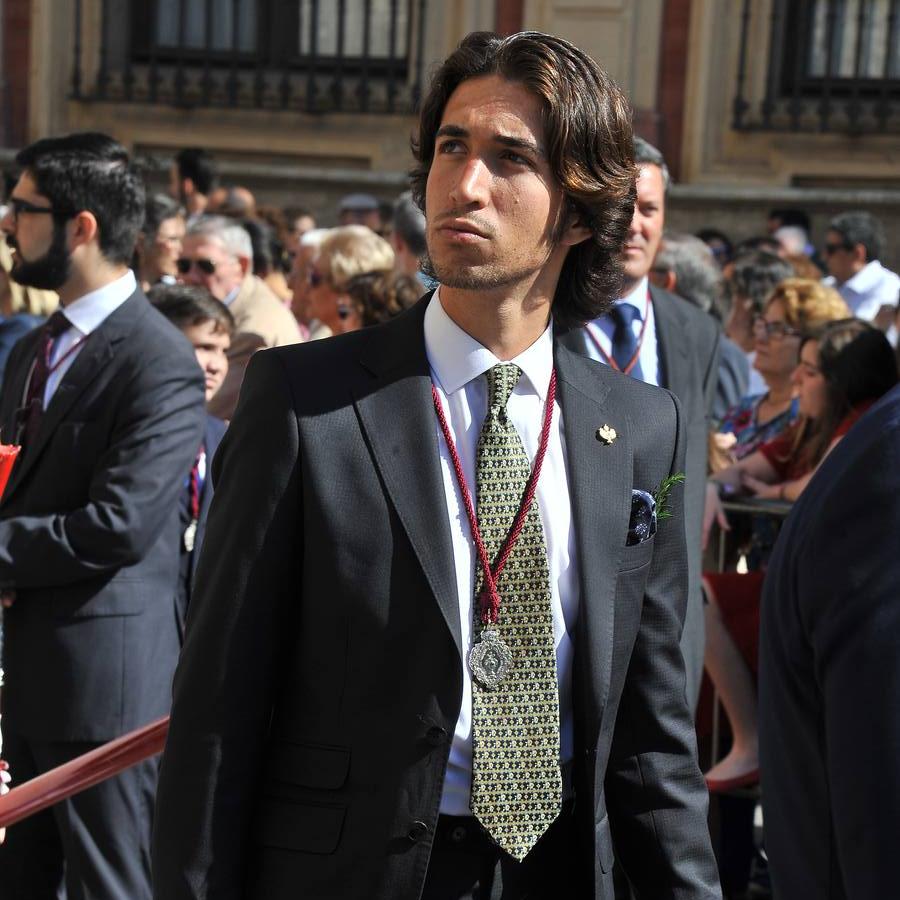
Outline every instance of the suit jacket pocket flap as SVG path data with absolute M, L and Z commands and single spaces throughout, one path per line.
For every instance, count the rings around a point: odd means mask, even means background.
M 284 741 L 276 741 L 271 749 L 269 774 L 273 779 L 302 787 L 317 789 L 335 790 L 343 786 L 348 774 L 350 758 L 350 748 L 312 744 L 303 744 Z
M 260 817 L 255 831 L 258 843 L 268 847 L 319 854 L 332 853 L 337 846 L 342 829 L 346 808 L 341 805 L 302 803 L 268 797 L 264 797 L 261 802 Z
M 638 544 L 626 546 L 622 554 L 620 562 L 619 571 L 622 573 L 639 568 L 647 564 L 652 558 L 655 541 L 655 537 L 651 537 Z

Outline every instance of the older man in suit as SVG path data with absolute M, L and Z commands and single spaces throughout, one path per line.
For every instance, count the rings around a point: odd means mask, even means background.
M 102 134 L 83 134 L 39 141 L 18 154 L 24 170 L 10 198 L 10 211 L 0 224 L 15 253 L 11 276 L 22 283 L 58 291 L 62 308 L 16 345 L 10 357 L 0 400 L 2 434 L 23 447 L 0 504 L 0 585 L 6 599 L 2 705 L 5 755 L 15 781 L 24 781 L 166 713 L 179 643 L 172 603 L 177 567 L 176 494 L 199 443 L 203 416 L 203 380 L 187 341 L 148 304 L 128 267 L 143 211 L 143 186 L 123 147 Z M 67 898 L 137 899 L 150 897 L 149 840 L 157 770 L 156 761 L 148 761 L 12 828 L 0 853 L 0 898 L 56 899 L 64 883 Z
M 635 198 L 629 108 L 623 95 L 589 56 L 559 38 L 530 32 L 506 37 L 470 34 L 438 70 L 422 109 L 413 192 L 427 211 L 429 256 L 441 286 L 410 311 L 383 326 L 253 357 L 239 408 L 214 464 L 216 487 L 206 541 L 218 554 L 201 556 L 162 769 L 155 839 L 155 886 L 160 900 L 293 897 L 458 900 L 475 896 L 612 898 L 614 854 L 642 897 L 720 898 L 678 644 L 687 587 L 682 498 L 677 486 L 668 501 L 675 520 L 653 522 L 651 493 L 683 466 L 679 406 L 669 393 L 620 376 L 557 345 L 553 330 L 596 316 L 619 289 L 619 260 Z
M 687 611 L 681 643 L 687 674 L 687 697 L 692 706 L 697 702 L 703 669 L 704 647 L 704 621 L 700 583 L 702 547 L 701 529 L 705 495 L 708 437 L 718 381 L 719 353 L 719 330 L 712 318 L 679 297 L 648 281 L 663 234 L 666 196 L 670 178 L 662 153 L 641 138 L 635 138 L 635 159 L 638 164 L 637 195 L 624 255 L 625 288 L 610 310 L 564 338 L 570 348 L 646 382 L 668 388 L 681 401 L 686 435 L 685 531 L 688 549 L 689 587 Z
M 191 225 L 183 242 L 183 254 L 178 263 L 182 279 L 187 283 L 202 286 L 228 307 L 235 321 L 235 332 L 228 352 L 229 368 L 223 385 L 207 406 L 211 414 L 225 420 L 230 419 L 234 412 L 247 364 L 252 354 L 261 347 L 278 347 L 300 342 L 302 338 L 298 325 L 290 311 L 252 270 L 253 253 L 250 237 L 246 230 L 232 219 L 219 216 L 205 216 Z
M 760 649 L 760 747 L 767 848 L 776 898 L 816 897 L 825 900 L 864 900 L 897 896 L 896 852 L 900 835 L 900 656 L 896 647 L 900 623 L 900 575 L 895 542 L 900 523 L 900 387 L 885 395 L 854 427 L 826 459 L 801 496 L 783 529 L 770 561 L 762 605 Z

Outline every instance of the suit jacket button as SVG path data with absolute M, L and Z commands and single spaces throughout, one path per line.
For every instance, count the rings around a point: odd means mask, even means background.
M 428 826 L 424 822 L 416 820 L 412 823 L 409 829 L 407 836 L 411 842 L 416 843 L 421 841 L 426 838 L 429 832 Z
M 447 732 L 444 728 L 437 726 L 433 726 L 426 732 L 426 739 L 429 744 L 434 747 L 442 745 L 447 740 Z

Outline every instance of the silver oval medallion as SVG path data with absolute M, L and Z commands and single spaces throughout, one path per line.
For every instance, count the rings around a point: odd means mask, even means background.
M 469 667 L 476 682 L 484 689 L 488 691 L 495 690 L 507 674 L 512 664 L 512 653 L 502 640 L 497 630 L 492 628 L 485 628 L 481 633 L 479 642 L 472 647 L 468 656 Z

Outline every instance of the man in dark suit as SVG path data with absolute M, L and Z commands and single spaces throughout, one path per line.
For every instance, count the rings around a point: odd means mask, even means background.
M 635 196 L 628 102 L 595 62 L 562 39 L 530 32 L 505 38 L 470 34 L 438 71 L 423 104 L 412 189 L 427 216 L 429 256 L 441 288 L 386 325 L 303 346 L 263 351 L 251 360 L 237 412 L 213 465 L 216 492 L 203 553 L 176 682 L 171 728 L 162 767 L 154 842 L 154 885 L 159 900 L 292 897 L 457 900 L 473 896 L 612 898 L 614 854 L 642 897 L 720 898 L 678 644 L 687 587 L 682 498 L 677 487 L 670 500 L 674 521 L 639 524 L 631 508 L 650 514 L 652 490 L 682 467 L 679 407 L 670 394 L 618 375 L 556 344 L 553 330 L 594 317 L 618 291 L 619 261 Z
M 222 386 L 228 371 L 228 352 L 235 329 L 235 321 L 228 308 L 202 287 L 182 284 L 172 285 L 158 284 L 147 293 L 150 301 L 191 343 L 205 379 L 205 398 L 207 405 Z M 178 538 L 179 547 L 179 575 L 175 606 L 179 634 L 183 640 L 186 619 L 197 563 L 205 536 L 208 514 L 213 494 L 212 478 L 208 477 L 210 464 L 226 430 L 225 421 L 207 413 L 205 417 L 204 434 L 190 471 L 185 479 L 179 497 Z
M 15 781 L 24 781 L 166 713 L 179 643 L 171 602 L 178 565 L 174 525 L 177 490 L 199 444 L 203 415 L 202 380 L 188 342 L 146 302 L 128 265 L 142 217 L 143 187 L 122 146 L 102 134 L 83 134 L 39 141 L 18 154 L 23 169 L 1 227 L 16 254 L 11 276 L 23 283 L 58 291 L 62 309 L 13 348 L 0 397 L 0 423 L 6 440 L 17 437 L 22 449 L 0 505 L 0 583 L 5 599 L 4 627 L 3 750 Z M 149 842 L 157 764 L 151 760 L 13 827 L 0 853 L 0 898 L 56 898 L 64 883 L 68 898 L 149 898 Z
M 900 570 L 896 554 L 896 537 L 900 524 L 900 388 L 893 389 L 868 412 L 828 456 L 796 504 L 779 537 L 769 565 L 762 604 L 759 687 L 760 749 L 767 849 L 776 898 L 815 897 L 824 900 L 864 900 L 897 896 L 896 854 L 900 833 L 900 714 L 900 657 L 896 645 L 900 621 Z
M 681 401 L 686 435 L 685 527 L 689 568 L 689 587 L 686 616 L 681 642 L 687 676 L 687 698 L 693 707 L 698 699 L 704 656 L 704 624 L 701 589 L 702 521 L 705 494 L 710 418 L 716 395 L 719 366 L 719 328 L 709 316 L 679 297 L 649 282 L 649 276 L 663 233 L 669 174 L 660 151 L 640 138 L 635 138 L 635 159 L 639 166 L 635 207 L 625 249 L 623 293 L 608 312 L 565 337 L 567 347 L 649 383 L 668 388 Z

